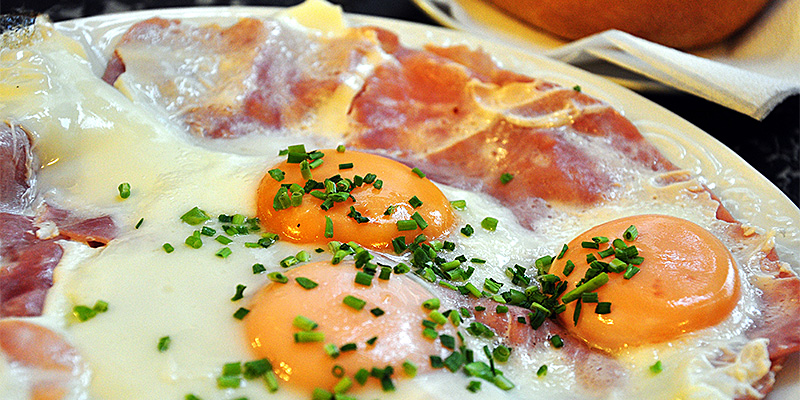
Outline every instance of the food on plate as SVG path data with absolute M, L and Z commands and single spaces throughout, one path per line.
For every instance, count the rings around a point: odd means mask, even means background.
M 1 224 L 3 252 L 1 282 L 6 286 L 44 275 L 52 279 L 34 288 L 41 306 L 0 321 L 0 393 L 2 398 L 29 398 L 52 388 L 55 398 L 309 398 L 448 398 L 477 395 L 492 398 L 637 398 L 670 397 L 759 398 L 770 392 L 784 360 L 800 349 L 800 283 L 772 233 L 738 223 L 698 175 L 668 160 L 621 112 L 574 85 L 562 86 L 505 69 L 484 51 L 462 45 L 411 47 L 385 28 L 347 25 L 337 7 L 313 0 L 273 16 L 224 19 L 217 25 L 157 18 L 133 21 L 114 28 L 116 42 L 87 42 L 109 56 L 107 65 L 92 64 L 81 45 L 40 20 L 31 39 L 13 51 L 0 50 L 0 93 L 6 125 L 0 151 L 17 157 L 1 163 L 4 216 L 20 225 Z M 61 250 L 57 260 L 21 270 L 14 255 L 42 242 Z M 29 363 L 16 345 L 26 336 L 46 349 Z M 91 34 L 84 26 L 68 32 L 76 38 Z
M 629 0 L 624 1 L 604 0 L 573 1 L 553 0 L 540 1 L 528 0 L 490 0 L 491 3 L 512 15 L 533 25 L 562 37 L 573 40 L 611 29 L 618 29 L 646 39 L 669 46 L 683 49 L 703 46 L 723 40 L 742 28 L 769 4 L 769 0 L 744 0 L 730 1 L 723 4 L 715 1 L 688 1 L 673 0 L 669 1 Z

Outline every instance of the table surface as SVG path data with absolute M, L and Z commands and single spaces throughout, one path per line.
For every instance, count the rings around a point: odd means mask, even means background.
M 675 92 L 655 93 L 646 93 L 641 94 L 701 128 L 733 150 L 771 181 L 796 204 L 800 206 L 800 96 L 792 96 L 775 108 L 773 112 L 761 122 L 708 101 L 687 94 Z M 0 4 L 0 13 L 10 12 L 20 7 L 39 12 L 47 12 L 56 21 L 114 12 L 145 9 L 199 5 L 207 6 L 224 5 L 248 5 L 287 6 L 297 4 L 299 0 L 115 0 L 108 1 L 88 0 L 3 0 Z M 346 12 L 386 17 L 433 25 L 437 24 L 409 0 L 328 0 L 341 5 Z

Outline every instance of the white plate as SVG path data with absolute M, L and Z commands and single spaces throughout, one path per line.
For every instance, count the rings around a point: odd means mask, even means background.
M 797 271 L 800 264 L 800 210 L 776 187 L 736 154 L 714 138 L 671 112 L 631 91 L 607 80 L 571 66 L 491 40 L 481 39 L 468 33 L 407 22 L 367 16 L 348 15 L 346 19 L 353 24 L 373 25 L 402 33 L 401 40 L 406 46 L 418 47 L 428 42 L 440 45 L 465 44 L 486 49 L 505 68 L 529 75 L 544 78 L 570 87 L 579 84 L 584 92 L 607 101 L 631 120 L 660 151 L 675 164 L 703 176 L 707 184 L 723 201 L 725 205 L 740 221 L 757 226 L 776 229 L 776 240 L 781 258 L 791 263 Z M 179 18 L 200 23 L 216 22 L 222 25 L 231 24 L 240 16 L 268 16 L 279 9 L 260 7 L 199 7 L 143 11 L 100 16 L 57 23 L 57 29 L 80 42 L 87 48 L 94 71 L 101 75 L 114 44 L 132 23 L 155 16 L 166 18 Z M 788 361 L 768 399 L 775 400 L 800 399 L 800 357 L 795 353 Z

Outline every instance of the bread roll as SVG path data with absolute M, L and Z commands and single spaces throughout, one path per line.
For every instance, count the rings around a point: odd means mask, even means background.
M 684 49 L 702 46 L 722 40 L 742 27 L 762 10 L 770 0 L 550 0 L 488 0 L 513 15 L 538 27 L 562 37 L 573 40 L 609 29 L 618 29 L 649 40 L 669 46 Z

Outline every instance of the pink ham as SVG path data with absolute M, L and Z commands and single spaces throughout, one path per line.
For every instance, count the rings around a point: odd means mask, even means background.
M 0 204 L 0 317 L 17 316 L 32 316 L 41 315 L 48 289 L 53 285 L 53 272 L 64 252 L 57 240 L 62 239 L 80 241 L 94 247 L 103 246 L 116 235 L 116 228 L 110 216 L 84 218 L 65 210 L 56 209 L 45 204 L 38 208 L 40 215 L 33 216 L 32 206 L 35 188 L 31 168 L 33 157 L 30 151 L 30 138 L 20 127 L 0 125 Z M 45 222 L 54 223 L 58 229 L 58 234 L 40 238 L 38 225 Z

